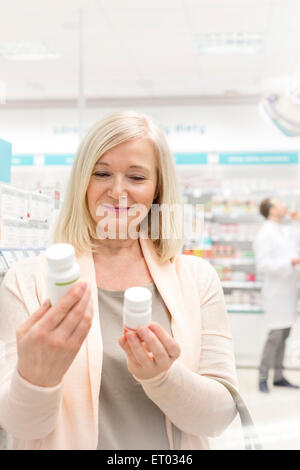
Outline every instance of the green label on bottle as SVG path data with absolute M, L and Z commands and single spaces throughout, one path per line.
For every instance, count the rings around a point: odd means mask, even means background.
M 71 281 L 63 283 L 55 283 L 56 286 L 64 286 L 72 284 L 78 280 L 79 278 L 79 277 Z

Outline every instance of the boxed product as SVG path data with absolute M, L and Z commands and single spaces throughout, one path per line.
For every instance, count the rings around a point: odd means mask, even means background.
M 52 214 L 53 206 L 53 200 L 51 197 L 41 194 L 33 192 L 29 194 L 29 208 L 28 210 L 30 219 L 38 221 L 46 221 L 50 219 Z
M 3 247 L 15 247 L 17 244 L 17 232 L 16 219 L 7 217 L 1 217 L 0 220 L 0 246 Z
M 25 219 L 27 215 L 28 205 L 28 191 L 22 189 L 16 188 L 7 184 L 0 183 L 0 217 L 10 217 L 21 218 Z
M 15 247 L 20 248 L 25 248 L 31 246 L 29 223 L 28 219 L 22 220 L 23 219 L 15 221 L 16 233 L 16 242 Z

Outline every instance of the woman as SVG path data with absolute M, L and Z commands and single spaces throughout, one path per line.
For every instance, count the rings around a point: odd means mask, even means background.
M 51 307 L 48 301 L 45 255 L 19 262 L 10 269 L 1 285 L 0 338 L 5 344 L 0 377 L 0 422 L 12 438 L 13 449 L 208 449 L 208 437 L 220 434 L 231 422 L 236 414 L 234 402 L 228 390 L 214 378 L 237 385 L 231 337 L 221 286 L 215 271 L 207 261 L 191 256 L 181 255 L 182 238 L 181 221 L 176 210 L 151 219 L 151 208 L 178 206 L 180 199 L 173 160 L 164 136 L 151 119 L 133 112 L 122 112 L 109 115 L 94 126 L 81 143 L 73 167 L 67 192 L 53 236 L 53 242 L 69 242 L 75 247 L 82 280 L 76 285 L 56 304 Z M 133 286 L 147 286 L 153 293 L 153 323 L 127 335 L 122 334 L 122 306 L 124 290 Z

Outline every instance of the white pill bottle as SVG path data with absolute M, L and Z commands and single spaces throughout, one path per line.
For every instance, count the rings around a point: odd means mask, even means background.
M 134 331 L 143 326 L 147 326 L 151 323 L 152 313 L 152 292 L 148 289 L 144 287 L 133 287 L 126 290 L 124 294 L 123 313 L 123 321 L 124 331 Z
M 56 304 L 59 299 L 66 294 L 77 281 L 79 281 L 80 275 L 79 264 L 76 262 L 74 246 L 66 243 L 59 243 L 51 246 L 46 250 L 46 256 L 48 264 L 48 289 L 51 305 Z

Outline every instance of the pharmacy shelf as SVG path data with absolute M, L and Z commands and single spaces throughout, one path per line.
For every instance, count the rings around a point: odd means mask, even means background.
M 262 282 L 254 281 L 256 282 L 245 282 L 239 281 L 241 282 L 235 281 L 221 281 L 222 286 L 223 288 L 234 289 L 260 289 L 262 286 Z
M 31 250 L 38 251 L 42 251 L 46 249 L 45 247 L 13 247 L 1 246 L 0 244 L 0 250 L 3 251 L 22 251 Z
M 232 305 L 227 305 L 226 308 L 227 312 L 231 314 L 235 314 L 239 313 L 244 314 L 263 314 L 265 313 L 262 307 L 263 306 L 256 306 L 244 304 L 236 304 Z M 298 310 L 296 315 L 300 315 L 300 310 Z
M 262 222 L 262 218 L 259 216 L 255 214 L 239 214 L 235 215 L 225 214 L 205 214 L 204 217 L 205 220 L 210 221 L 224 223 L 254 223 L 258 224 Z
M 207 258 L 208 260 L 214 264 L 224 265 L 245 266 L 252 265 L 250 266 L 255 265 L 255 261 L 254 258 Z
M 234 281 L 221 281 L 222 286 L 223 288 L 234 289 L 253 289 L 262 288 L 263 283 L 260 281 L 250 282 L 252 281 L 238 281 L 240 282 Z M 300 283 L 297 284 L 298 288 L 299 290 L 300 288 Z
M 258 198 L 249 192 L 249 200 L 252 205 L 246 205 L 245 197 L 239 198 L 234 195 L 230 196 L 220 195 L 219 188 L 214 188 L 205 196 L 196 192 L 190 188 L 185 191 L 187 203 L 195 204 L 202 204 L 202 210 L 194 214 L 194 221 L 202 220 L 212 243 L 210 254 L 212 258 L 204 257 L 216 270 L 220 278 L 227 304 L 227 311 L 233 316 L 244 318 L 242 314 L 261 318 L 264 311 L 262 305 L 261 291 L 263 284 L 263 279 L 257 275 L 256 264 L 253 254 L 253 243 L 258 229 L 264 219 L 259 213 L 257 204 Z M 197 240 L 187 240 L 187 249 L 192 254 L 193 247 L 197 245 Z M 208 251 L 206 244 L 202 251 L 206 255 Z M 259 194 L 259 201 L 264 198 L 264 194 Z M 256 279 L 256 281 L 246 281 L 246 279 Z M 250 273 L 255 275 L 250 277 Z
M 258 313 L 260 314 L 264 313 L 262 306 L 258 305 L 246 304 L 228 304 L 227 307 L 227 311 L 230 313 Z
M 218 238 L 214 236 L 211 237 L 211 238 L 213 242 L 224 243 L 253 243 L 253 239 L 252 238 L 244 239 L 233 238 L 228 236 L 229 237 Z
M 28 247 L 24 248 L 16 247 L 0 247 L 0 273 L 4 274 L 12 265 L 22 259 L 39 255 L 40 253 L 45 251 L 47 249 L 44 247 Z

